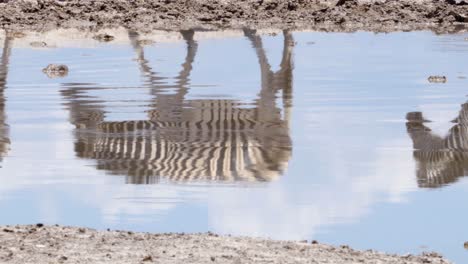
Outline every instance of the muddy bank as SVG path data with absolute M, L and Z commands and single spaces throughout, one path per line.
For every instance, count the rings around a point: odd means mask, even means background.
M 363 30 L 384 31 L 429 29 L 441 31 L 456 31 L 468 25 L 468 3 L 462 0 L 421 0 L 417 1 L 401 0 L 213 0 L 102 0 L 92 1 L 70 0 L 0 0 L 0 27 L 9 28 L 23 28 L 41 30 L 57 27 L 107 27 L 123 26 L 136 30 L 203 28 L 210 29 L 250 27 L 303 28 L 337 31 Z
M 324 263 L 405 263 L 409 264 L 426 263 L 450 263 L 436 253 L 426 253 L 420 256 L 407 255 L 401 256 L 385 254 L 374 251 L 357 251 L 345 246 L 335 247 L 314 242 L 277 241 L 242 237 L 220 236 L 211 233 L 199 234 L 160 234 L 138 233 L 119 231 L 99 231 L 83 228 L 52 226 L 43 226 L 39 224 L 34 226 L 6 226 L 0 227 L 0 263 L 154 263 Z

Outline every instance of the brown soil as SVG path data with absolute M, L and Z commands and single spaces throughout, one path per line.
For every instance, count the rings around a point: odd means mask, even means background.
M 242 237 L 220 236 L 211 233 L 199 234 L 160 234 L 138 233 L 119 231 L 97 231 L 92 229 L 54 226 L 44 226 L 39 224 L 34 226 L 6 226 L 0 227 L 0 263 L 24 264 L 33 263 L 164 263 L 349 263 L 390 263 L 394 264 L 405 263 L 409 264 L 430 263 L 444 264 L 449 263 L 436 253 L 426 253 L 420 256 L 407 255 L 401 256 L 385 254 L 370 250 L 366 251 L 357 251 L 345 246 L 335 247 L 314 242 L 277 241 Z
M 136 30 L 201 28 L 211 29 L 249 27 L 302 28 L 346 31 L 353 30 L 387 31 L 425 29 L 445 31 L 457 31 L 468 25 L 468 3 L 462 0 L 99 0 L 93 1 L 71 0 L 0 0 L 0 27 L 9 28 L 24 28 L 42 30 L 54 27 L 107 27 L 124 26 Z

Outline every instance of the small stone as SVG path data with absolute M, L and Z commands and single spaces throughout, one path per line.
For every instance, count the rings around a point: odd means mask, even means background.
M 432 83 L 446 83 L 447 81 L 447 80 L 446 76 L 430 76 L 429 78 L 428 76 L 428 81 Z
M 64 77 L 67 76 L 69 71 L 68 66 L 60 64 L 49 64 L 47 67 L 42 70 L 46 75 L 50 78 Z
M 351 0 L 338 0 L 336 4 L 336 6 L 341 6 L 345 4 L 347 2 L 353 1 Z
M 215 257 L 213 256 L 210 257 L 210 258 L 213 263 L 215 261 Z
M 84 233 L 87 231 L 83 228 L 79 228 L 78 231 L 80 233 Z
M 13 233 L 14 231 L 10 229 L 4 228 L 3 231 L 7 233 Z
M 468 249 L 468 242 L 467 240 L 464 244 L 464 248 L 467 249 Z
M 109 42 L 115 39 L 115 37 L 111 35 L 107 34 L 100 34 L 96 35 L 92 38 L 94 39 L 101 42 Z
M 153 259 L 152 256 L 148 255 L 149 256 L 146 256 L 141 260 L 145 262 L 151 261 L 152 263 Z
M 69 259 L 65 256 L 62 256 L 58 259 L 61 261 L 65 261 Z
M 41 228 L 45 225 L 41 223 L 38 223 L 37 222 L 36 227 Z
M 442 255 L 438 254 L 440 253 L 434 252 L 423 252 L 422 255 L 423 256 L 434 258 L 442 258 Z
M 312 239 L 311 244 L 318 244 L 318 241 L 317 240 L 313 240 Z

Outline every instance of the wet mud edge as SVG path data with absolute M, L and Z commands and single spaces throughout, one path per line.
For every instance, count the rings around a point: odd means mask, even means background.
M 200 0 L 102 0 L 92 1 L 70 0 L 0 0 L 0 28 L 45 30 L 60 27 L 68 28 L 75 27 L 97 28 L 123 26 L 132 29 L 142 31 L 156 29 L 178 30 L 191 28 L 208 29 L 239 28 L 245 27 L 258 28 L 275 28 L 306 29 L 330 31 L 350 31 L 361 30 L 381 32 L 408 30 L 429 30 L 447 32 L 465 31 L 468 24 L 468 3 L 462 0 L 379 0 L 375 1 L 363 0 Z

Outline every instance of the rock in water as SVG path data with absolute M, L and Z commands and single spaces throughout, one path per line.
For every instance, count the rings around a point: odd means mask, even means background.
M 430 76 L 429 78 L 428 76 L 428 81 L 432 83 L 445 83 L 447 82 L 447 78 L 444 76 Z
M 42 70 L 46 75 L 50 78 L 64 77 L 68 75 L 69 70 L 68 66 L 60 64 L 49 64 L 47 67 Z
M 100 34 L 96 35 L 92 38 L 94 39 L 101 42 L 109 42 L 115 39 L 115 37 L 111 35 L 107 34 Z

